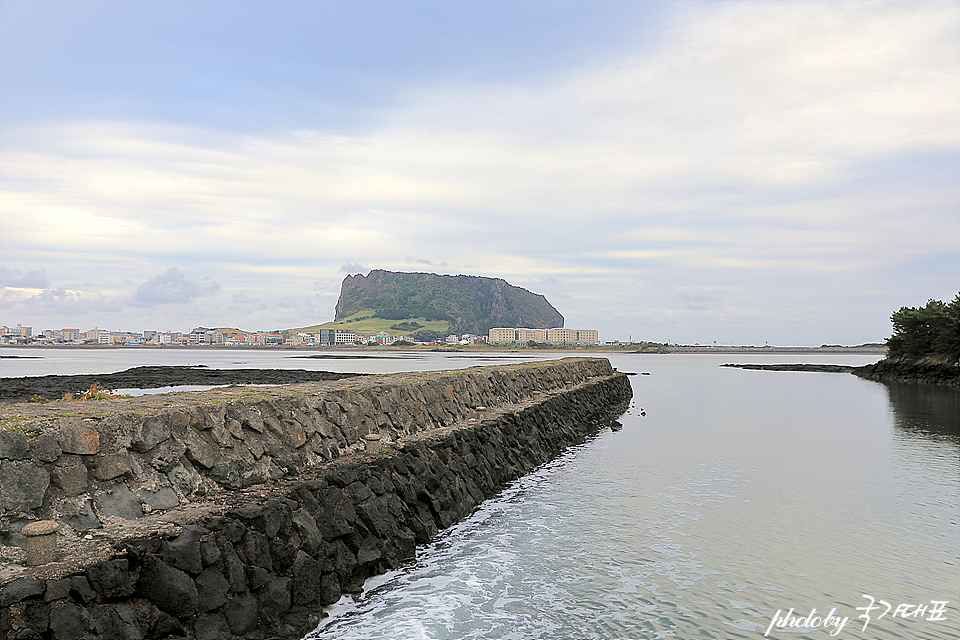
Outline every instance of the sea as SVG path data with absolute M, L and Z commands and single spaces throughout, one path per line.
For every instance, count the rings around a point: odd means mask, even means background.
M 417 559 L 394 572 L 368 580 L 363 595 L 343 597 L 308 637 L 315 640 L 428 639 L 593 640 L 810 638 L 860 640 L 954 640 L 960 636 L 960 390 L 922 385 L 877 383 L 841 373 L 759 371 L 720 367 L 725 363 L 809 363 L 863 365 L 880 356 L 836 354 L 617 354 L 604 354 L 618 370 L 629 373 L 635 399 L 616 424 L 507 487 L 465 519 L 417 550 Z M 559 357 L 560 353 L 321 352 L 334 358 L 303 358 L 309 352 L 263 351 L 116 349 L 95 350 L 0 348 L 0 361 L 1 376 L 110 372 L 140 365 L 204 365 L 214 368 L 285 368 L 377 373 L 450 369 Z

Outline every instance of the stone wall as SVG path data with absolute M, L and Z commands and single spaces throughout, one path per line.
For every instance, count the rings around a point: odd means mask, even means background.
M 241 638 L 299 637 L 315 627 L 323 605 L 333 603 L 344 593 L 359 591 L 365 578 L 387 571 L 414 557 L 416 547 L 465 516 L 504 485 L 583 440 L 624 409 L 631 395 L 629 380 L 602 359 L 567 359 L 544 363 L 365 379 L 347 384 L 301 385 L 268 391 L 265 396 L 238 398 L 239 390 L 192 398 L 176 407 L 134 403 L 97 421 L 77 416 L 36 416 L 25 442 L 5 435 L 2 464 L 23 479 L 27 464 L 49 475 L 42 499 L 24 500 L 29 489 L 18 489 L 15 514 L 5 502 L 8 538 L 14 543 L 20 522 L 41 517 L 57 518 L 77 543 L 60 563 L 0 573 L 0 638 L 162 638 L 166 637 Z M 63 481 L 63 456 L 76 456 L 87 473 L 70 497 Z M 369 432 L 385 438 L 380 452 L 364 455 L 359 441 Z M 79 496 L 91 528 L 76 530 L 79 514 L 66 508 Z M 129 493 L 127 511 L 106 513 L 111 498 Z M 177 497 L 154 506 L 148 501 L 166 491 Z M 56 440 L 56 448 L 35 444 L 43 437 Z

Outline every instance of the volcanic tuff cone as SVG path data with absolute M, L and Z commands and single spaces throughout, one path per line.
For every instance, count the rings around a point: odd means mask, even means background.
M 491 327 L 563 327 L 564 318 L 543 296 L 509 284 L 504 279 L 462 275 L 452 276 L 427 273 L 410 273 L 373 270 L 367 275 L 350 275 L 343 280 L 340 297 L 336 307 L 336 320 L 341 320 L 368 309 L 373 317 L 401 321 L 416 319 L 445 320 L 450 323 L 450 331 L 454 333 L 486 334 Z

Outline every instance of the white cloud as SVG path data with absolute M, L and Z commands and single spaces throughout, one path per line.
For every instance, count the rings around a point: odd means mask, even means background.
M 4 133 L 0 172 L 3 182 L 4 263 L 27 274 L 39 263 L 63 285 L 92 296 L 79 282 L 96 281 L 104 295 L 140 305 L 196 301 L 222 291 L 250 295 L 235 300 L 229 311 L 274 327 L 296 312 L 331 315 L 340 273 L 385 268 L 493 275 L 572 301 L 564 316 L 606 323 L 604 330 L 624 334 L 654 306 L 662 317 L 710 308 L 715 324 L 736 327 L 765 316 L 782 283 L 833 278 L 832 284 L 853 293 L 874 288 L 889 268 L 957 249 L 955 156 L 960 144 L 960 12 L 954 2 L 727 2 L 677 4 L 655 47 L 644 42 L 533 83 L 427 83 L 406 88 L 401 105 L 366 132 L 292 130 L 254 135 L 168 124 L 91 121 L 31 124 Z M 793 292 L 798 307 L 829 308 L 821 287 L 809 284 Z M 949 166 L 948 177 L 910 174 L 903 168 L 926 161 Z M 162 268 L 173 262 L 216 280 L 203 282 Z M 324 302 L 293 303 L 321 279 Z M 121 270 L 141 286 L 134 292 L 102 275 Z M 637 282 L 659 284 L 641 295 L 623 289 Z M 903 291 L 885 291 L 876 295 L 892 300 Z M 918 271 L 910 282 L 935 280 Z
M 5 267 L 0 267 L 0 286 L 8 288 L 39 289 L 43 289 L 49 286 L 50 281 L 46 274 L 45 269 L 31 270 L 23 273 L 18 270 L 12 270 Z

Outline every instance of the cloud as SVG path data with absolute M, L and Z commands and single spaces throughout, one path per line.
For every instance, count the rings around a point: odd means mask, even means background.
M 24 273 L 4 267 L 0 267 L 0 286 L 12 288 L 39 289 L 45 289 L 49 287 L 50 282 L 45 269 L 31 270 Z
M 263 300 L 258 297 L 248 295 L 244 290 L 231 295 L 231 303 L 228 308 L 232 312 L 240 314 L 246 314 L 252 311 L 256 311 L 261 312 L 266 310 L 270 307 Z
M 668 331 L 682 341 L 681 329 L 700 339 L 706 322 L 751 337 L 747 324 L 774 323 L 772 300 L 789 304 L 795 317 L 824 317 L 804 324 L 803 331 L 833 330 L 825 318 L 842 313 L 865 333 L 851 342 L 876 339 L 875 316 L 885 330 L 891 309 L 951 294 L 958 266 L 957 192 L 959 13 L 955 2 L 755 2 L 666 3 L 646 38 L 630 38 L 592 50 L 585 42 L 572 64 L 537 77 L 489 77 L 423 72 L 397 90 L 377 116 L 349 129 L 286 121 L 252 130 L 213 129 L 182 118 L 151 122 L 102 116 L 49 122 L 37 119 L 6 127 L 0 163 L 4 194 L 0 252 L 10 264 L 42 264 L 56 274 L 68 272 L 47 260 L 53 254 L 71 267 L 66 289 L 101 290 L 138 307 L 203 300 L 218 293 L 250 292 L 227 308 L 231 324 L 271 327 L 330 319 L 340 276 L 376 268 L 471 273 L 499 277 L 562 301 L 569 326 L 598 326 L 608 334 Z M 50 286 L 45 272 L 6 272 L 2 281 Z M 318 289 L 329 302 L 293 304 Z M 194 279 L 166 266 L 172 263 L 211 279 Z M 117 272 L 142 285 L 136 288 L 112 281 Z M 859 313 L 836 303 L 855 300 Z M 810 343 L 841 340 L 818 334 Z
M 722 302 L 722 298 L 702 289 L 694 288 L 691 289 L 679 291 L 678 294 L 685 307 L 692 310 L 706 310 L 718 307 Z
M 445 268 L 449 266 L 449 263 L 447 261 L 437 262 L 424 258 L 416 258 L 412 256 L 406 256 L 404 261 L 408 264 L 419 264 L 441 268 Z
M 24 295 L 20 292 L 15 292 L 8 289 L 0 292 L 0 305 L 6 314 L 29 318 L 42 317 L 54 325 L 64 323 L 70 325 L 93 318 L 92 322 L 98 322 L 100 318 L 123 312 L 123 302 L 97 292 L 86 294 L 82 292 L 60 288 L 47 289 L 32 295 Z
M 215 282 L 205 283 L 189 278 L 175 267 L 170 267 L 166 272 L 160 273 L 138 286 L 132 300 L 133 304 L 137 306 L 150 306 L 175 303 L 188 303 L 217 294 L 221 286 Z

